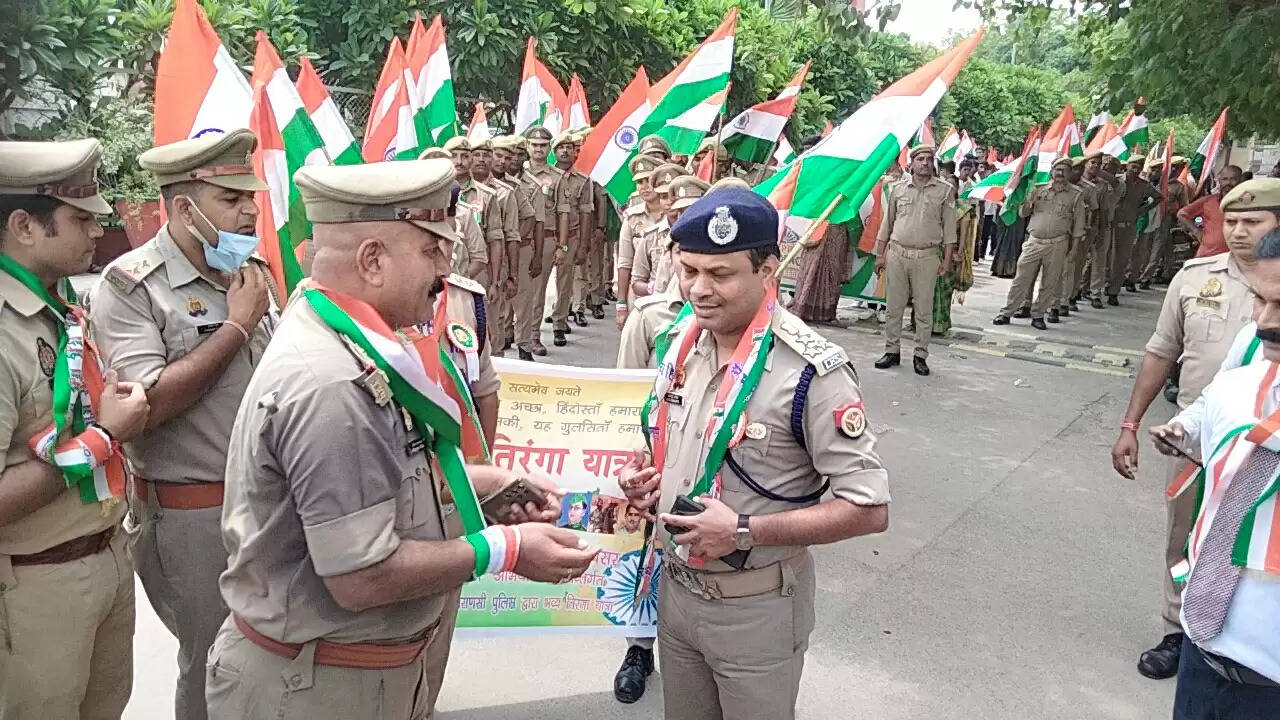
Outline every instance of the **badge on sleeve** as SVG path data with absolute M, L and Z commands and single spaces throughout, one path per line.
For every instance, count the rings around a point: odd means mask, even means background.
M 855 402 L 838 407 L 833 411 L 836 427 L 842 434 L 851 439 L 855 439 L 863 435 L 867 427 L 867 419 L 861 402 Z
M 47 377 L 53 377 L 55 372 L 56 358 L 56 353 L 52 345 L 43 338 L 36 338 L 36 352 L 41 372 Z

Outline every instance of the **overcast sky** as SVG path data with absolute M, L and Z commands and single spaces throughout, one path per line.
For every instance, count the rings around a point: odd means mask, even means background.
M 978 12 L 971 10 L 953 10 L 954 0 L 902 0 L 902 7 L 897 19 L 887 26 L 887 31 L 905 33 L 916 41 L 939 45 L 943 45 L 952 30 L 970 32 L 976 29 L 981 22 Z

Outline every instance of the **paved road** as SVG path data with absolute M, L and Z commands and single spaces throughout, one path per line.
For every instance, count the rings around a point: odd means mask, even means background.
M 1146 447 L 1140 481 L 1123 481 L 1111 471 L 1108 451 L 1131 386 L 1128 378 L 942 347 L 930 358 L 935 375 L 919 380 L 907 369 L 885 372 L 871 368 L 882 349 L 882 338 L 859 329 L 826 333 L 847 348 L 860 371 L 870 417 L 891 475 L 894 500 L 889 533 L 816 549 L 818 565 L 817 629 L 812 638 L 800 699 L 801 718 L 1048 720 L 1168 718 L 1174 684 L 1143 679 L 1133 667 L 1138 653 L 1158 639 L 1163 507 L 1157 458 Z M 525 718 L 660 718 L 660 682 L 635 706 L 619 706 L 611 696 L 611 679 L 623 652 L 621 639 L 558 637 L 459 637 L 441 699 L 444 720 L 521 720 Z M 136 681 L 127 720 L 171 718 L 174 643 L 151 615 L 140 589 Z M 1102 345 L 1140 348 L 1154 323 L 1159 293 L 1128 297 L 1125 310 L 1090 311 L 1047 333 Z M 574 364 L 612 364 L 617 334 L 609 322 L 572 334 L 571 353 L 556 353 Z M 956 324 L 986 328 L 1008 282 L 983 277 L 957 315 Z M 1173 409 L 1161 404 L 1151 418 Z

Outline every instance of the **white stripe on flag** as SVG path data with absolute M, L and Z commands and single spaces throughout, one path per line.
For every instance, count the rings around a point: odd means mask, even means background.
M 787 117 L 752 109 L 748 109 L 742 113 L 722 131 L 721 138 L 726 139 L 738 134 L 743 134 L 769 141 L 776 139 L 782 132 L 788 120 Z
M 446 411 L 454 421 L 461 421 L 460 408 L 444 391 L 440 386 L 430 380 L 427 376 L 417 350 L 412 346 L 390 340 L 379 333 L 364 326 L 352 317 L 352 321 L 381 357 L 406 381 L 431 402 Z
M 417 94 L 420 101 L 419 107 L 426 107 L 443 86 L 446 81 L 451 79 L 451 72 L 446 47 L 442 44 L 428 59 L 419 76 L 416 85 Z
M 727 73 L 733 62 L 734 36 L 730 36 L 708 43 L 695 53 L 691 61 L 675 79 L 672 88 L 678 85 L 698 82 L 722 76 Z
M 291 179 L 288 169 L 287 157 L 285 151 L 280 149 L 264 149 L 263 163 L 265 180 L 271 189 L 268 195 L 275 224 L 278 229 L 288 224 L 288 197 L 291 186 Z M 291 242 L 295 243 L 300 242 L 304 238 L 290 238 Z
M 946 85 L 941 79 L 934 79 L 921 96 L 894 96 L 872 99 L 842 123 L 818 145 L 809 151 L 809 156 L 825 156 L 863 161 L 891 134 L 897 139 L 899 146 L 904 146 L 916 132 L 919 126 L 913 119 L 927 116 L 946 92 Z
M 624 168 L 639 140 L 637 134 L 640 127 L 651 112 L 651 106 L 646 101 L 627 117 L 614 137 L 607 143 L 591 173 L 591 178 L 602 185 L 606 185 Z M 624 136 L 627 142 L 623 143 Z
M 252 108 L 252 90 L 243 73 L 223 46 L 219 45 L 213 59 L 215 73 L 207 93 L 204 97 L 191 128 L 191 136 L 210 129 L 226 132 L 236 128 L 247 128 Z
M 312 121 L 323 140 L 327 152 L 332 160 L 349 148 L 354 141 L 354 137 L 351 133 L 335 103 L 331 98 L 327 97 L 311 116 Z

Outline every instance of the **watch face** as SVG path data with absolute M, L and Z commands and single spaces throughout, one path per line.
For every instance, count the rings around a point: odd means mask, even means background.
M 749 530 L 739 528 L 735 534 L 734 539 L 735 547 L 740 550 L 748 550 L 752 548 L 753 543 Z

